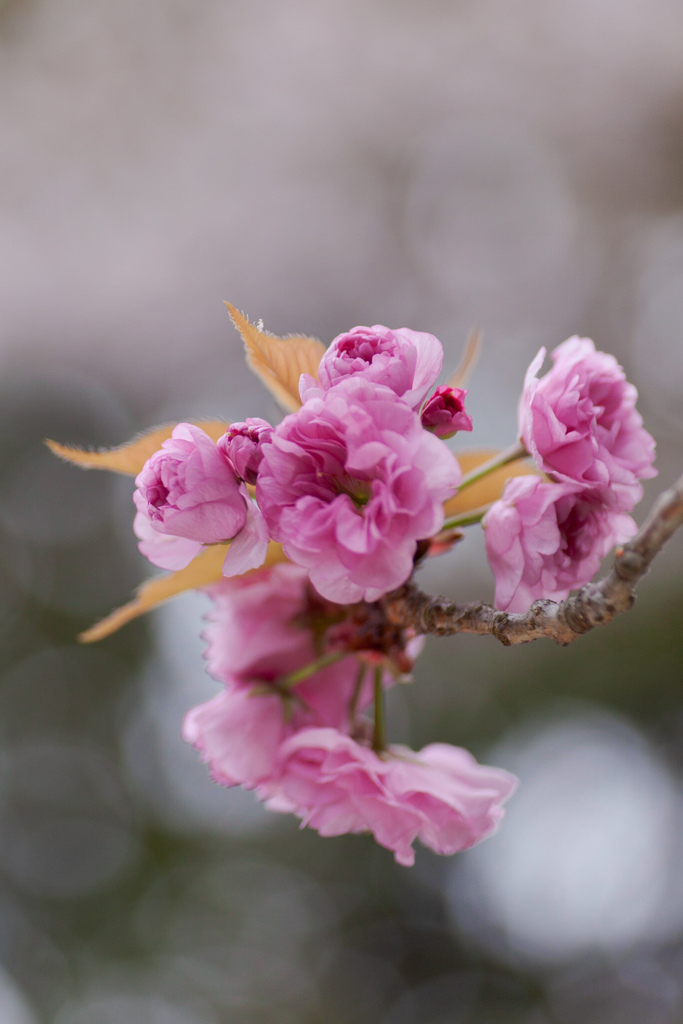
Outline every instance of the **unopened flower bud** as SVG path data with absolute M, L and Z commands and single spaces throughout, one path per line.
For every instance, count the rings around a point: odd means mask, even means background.
M 249 418 L 245 421 L 233 423 L 218 442 L 218 446 L 224 454 L 228 456 L 238 475 L 249 484 L 255 484 L 262 457 L 261 445 L 270 439 L 273 428 L 268 422 L 260 418 Z
M 458 431 L 472 431 L 472 420 L 465 410 L 464 399 L 468 392 L 464 389 L 439 386 L 426 401 L 421 414 L 422 426 L 443 440 L 451 437 Z

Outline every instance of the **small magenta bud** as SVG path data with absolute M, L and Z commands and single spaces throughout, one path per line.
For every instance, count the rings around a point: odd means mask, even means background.
M 464 399 L 468 392 L 464 389 L 439 386 L 425 402 L 421 414 L 422 427 L 434 433 L 441 439 L 447 439 L 451 437 L 458 431 L 472 431 L 472 420 L 465 410 Z

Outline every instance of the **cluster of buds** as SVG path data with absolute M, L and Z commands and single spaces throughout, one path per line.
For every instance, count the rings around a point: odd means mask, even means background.
M 229 425 L 183 423 L 131 445 L 128 465 L 143 457 L 136 479 L 134 527 L 141 551 L 155 566 L 174 571 L 148 600 L 145 592 L 86 638 L 102 635 L 158 601 L 190 586 L 204 588 L 214 603 L 206 631 L 208 672 L 222 685 L 218 697 L 188 713 L 182 733 L 198 750 L 218 783 L 249 788 L 272 810 L 293 813 L 325 836 L 368 831 L 404 865 L 413 863 L 415 839 L 439 853 L 462 851 L 493 832 L 517 780 L 501 769 L 482 766 L 464 749 L 437 742 L 417 752 L 390 744 L 384 732 L 385 691 L 410 673 L 422 639 L 384 615 L 384 600 L 409 580 L 423 557 L 447 552 L 463 527 L 482 523 L 500 610 L 525 611 L 536 598 L 560 599 L 590 580 L 607 551 L 636 532 L 629 513 L 641 495 L 640 480 L 653 475 L 654 443 L 635 408 L 636 392 L 613 357 L 596 351 L 590 339 L 571 338 L 555 350 L 551 370 L 538 377 L 546 352 L 541 350 L 527 372 L 520 404 L 518 441 L 502 455 L 457 458 L 443 440 L 473 427 L 459 379 L 436 387 L 443 360 L 442 344 L 430 334 L 381 326 L 359 327 L 337 337 L 327 349 L 309 338 L 278 339 L 261 331 L 232 310 L 253 367 L 291 412 L 277 426 L 257 418 Z M 485 479 L 496 481 L 483 502 L 467 501 Z M 87 464 L 87 452 L 66 456 Z

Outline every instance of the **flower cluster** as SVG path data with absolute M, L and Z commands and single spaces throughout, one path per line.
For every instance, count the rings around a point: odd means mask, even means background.
M 536 377 L 546 356 L 543 347 L 528 369 L 519 408 L 519 434 L 523 444 L 547 482 L 538 478 L 513 479 L 485 517 L 487 555 L 496 578 L 496 607 L 515 612 L 524 612 L 536 598 L 560 599 L 591 580 L 609 549 L 635 535 L 637 525 L 628 514 L 642 495 L 640 480 L 654 476 L 654 440 L 644 427 L 635 406 L 637 394 L 613 356 L 597 351 L 591 339 L 572 337 L 552 352 L 553 366 L 542 378 Z
M 324 836 L 368 831 L 404 865 L 413 864 L 415 838 L 440 854 L 466 849 L 492 832 L 502 815 L 502 803 L 514 789 L 515 779 L 501 769 L 481 767 L 466 750 L 435 743 L 416 753 L 405 748 L 379 745 L 362 713 L 374 699 L 373 682 L 383 690 L 392 684 L 391 662 L 369 649 L 363 650 L 363 622 L 346 622 L 340 631 L 339 608 L 320 599 L 302 568 L 282 564 L 238 580 L 225 580 L 209 590 L 214 603 L 206 634 L 208 671 L 224 685 L 218 697 L 192 710 L 185 719 L 184 737 L 200 751 L 217 783 L 253 789 L 270 810 L 292 812 Z M 404 667 L 409 666 L 420 644 L 402 633 L 393 637 L 393 651 L 402 653 Z
M 553 352 L 553 367 L 539 379 L 545 349 L 530 364 L 519 405 L 519 443 L 500 456 L 462 454 L 467 473 L 444 440 L 473 428 L 460 378 L 437 386 L 444 356 L 440 342 L 430 334 L 381 326 L 359 327 L 337 337 L 327 349 L 311 338 L 276 339 L 230 309 L 246 343 L 250 363 L 290 412 L 277 426 L 255 417 L 233 424 L 182 424 L 104 456 L 57 449 L 79 463 L 127 469 L 136 459 L 135 528 L 141 552 L 157 567 L 175 571 L 127 606 L 90 632 L 98 637 L 161 600 L 188 587 L 203 587 L 213 602 L 206 631 L 208 672 L 222 685 L 218 696 L 188 713 L 183 730 L 221 785 L 247 787 L 271 810 L 292 813 L 325 836 L 368 831 L 404 865 L 413 863 L 415 839 L 440 854 L 463 850 L 494 832 L 516 780 L 502 769 L 481 766 L 463 749 L 435 742 L 418 752 L 389 744 L 384 733 L 384 698 L 395 679 L 408 677 L 422 641 L 390 614 L 391 592 L 405 584 L 425 557 L 447 553 L 471 523 L 483 523 L 499 609 L 524 612 L 536 598 L 561 599 L 592 578 L 608 549 L 636 532 L 630 512 L 641 494 L 640 481 L 653 475 L 654 443 L 635 408 L 636 392 L 613 357 L 596 351 L 590 339 L 571 338 Z
M 139 511 L 133 523 L 140 550 L 156 567 L 177 570 L 186 567 L 205 546 L 232 540 L 222 569 L 226 575 L 240 574 L 261 565 L 265 558 L 269 539 L 262 517 L 251 501 L 245 482 L 238 474 L 227 452 L 235 449 L 237 439 L 227 436 L 219 446 L 199 428 L 188 423 L 181 423 L 175 427 L 170 438 L 162 443 L 162 448 L 149 459 L 136 479 L 135 504 Z M 255 455 L 237 459 L 247 473 Z M 235 452 L 240 457 L 244 452 L 243 447 Z
M 265 559 L 269 538 L 281 543 L 288 559 L 307 569 L 314 585 L 323 597 L 343 604 L 362 600 L 375 601 L 411 576 L 419 540 L 437 535 L 444 522 L 444 502 L 455 493 L 462 475 L 457 461 L 440 438 L 472 425 L 464 409 L 464 391 L 440 387 L 424 402 L 441 369 L 443 354 L 439 341 L 432 335 L 378 326 L 358 329 L 336 338 L 321 360 L 318 379 L 301 375 L 302 408 L 274 428 L 259 418 L 232 425 L 216 443 L 195 425 L 179 424 L 137 476 L 135 529 L 141 552 L 160 568 L 179 569 L 189 564 L 203 546 L 231 541 L 222 570 L 226 577 L 259 567 Z M 252 501 L 246 485 L 256 485 L 256 504 Z

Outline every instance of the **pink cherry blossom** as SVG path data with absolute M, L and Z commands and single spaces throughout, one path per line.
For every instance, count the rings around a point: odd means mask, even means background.
M 240 679 L 234 676 L 224 676 L 222 692 L 214 698 L 190 710 L 184 719 L 183 738 L 198 750 L 215 780 L 226 786 L 241 785 L 249 790 L 261 785 L 273 793 L 273 779 L 278 775 L 281 743 L 303 730 L 327 728 L 345 735 L 358 726 L 358 719 L 351 720 L 351 710 L 358 673 L 358 664 L 354 658 L 348 658 L 315 673 L 303 683 L 282 691 L 265 681 Z M 372 683 L 369 677 L 359 695 L 355 712 L 367 707 L 372 698 Z
M 357 327 L 335 338 L 321 359 L 318 382 L 308 375 L 302 377 L 301 395 L 304 402 L 321 390 L 327 390 L 349 376 L 360 376 L 369 381 L 388 387 L 413 408 L 417 408 L 437 378 L 442 367 L 443 353 L 441 343 L 433 335 L 404 328 L 392 330 L 382 325 L 371 327 Z
M 233 680 L 219 696 L 187 713 L 182 736 L 200 752 L 215 781 L 223 785 L 253 789 L 270 810 L 295 814 L 323 836 L 370 832 L 379 844 L 393 851 L 397 862 L 408 867 L 414 863 L 413 842 L 417 839 L 436 853 L 448 855 L 467 849 L 493 833 L 503 815 L 502 805 L 515 789 L 516 779 L 504 770 L 479 765 L 467 751 L 444 744 L 431 744 L 417 754 L 404 747 L 394 747 L 380 755 L 334 727 L 304 723 L 308 710 L 295 712 L 295 719 L 285 716 L 279 695 L 268 695 Z
M 250 484 L 255 484 L 261 459 L 261 445 L 269 438 L 273 428 L 268 422 L 260 418 L 247 418 L 247 421 L 232 423 L 218 443 L 218 448 L 227 456 L 234 467 L 238 476 Z
M 245 524 L 232 540 L 225 556 L 222 568 L 222 574 L 227 577 L 239 575 L 260 567 L 265 560 L 270 540 L 268 529 L 262 514 L 250 497 L 246 485 L 242 482 L 240 489 L 246 512 Z
M 451 437 L 458 431 L 473 431 L 472 418 L 465 412 L 464 399 L 469 391 L 440 385 L 426 401 L 421 411 L 421 419 L 423 427 L 442 439 L 447 439 Z
M 313 593 L 305 570 L 291 564 L 281 564 L 243 577 L 222 581 L 205 589 L 214 604 L 205 619 L 207 626 L 202 636 L 208 644 L 205 656 L 209 673 L 221 681 L 233 676 L 243 679 L 272 680 L 302 667 L 316 658 L 312 632 L 307 623 L 309 616 L 309 594 Z
M 203 545 L 199 542 L 186 538 L 159 533 L 146 516 L 139 511 L 134 518 L 133 527 L 135 535 L 138 539 L 138 549 L 151 563 L 159 568 L 175 571 L 184 567 L 190 563 L 202 549 Z
M 324 598 L 341 603 L 375 600 L 409 578 L 418 541 L 437 533 L 444 521 L 443 502 L 454 493 L 462 475 L 458 464 L 443 442 L 422 428 L 419 416 L 390 390 L 359 377 L 350 377 L 319 396 L 308 400 L 298 412 L 285 418 L 264 447 L 256 497 L 274 539 L 282 542 L 287 557 L 308 570 L 313 584 Z
M 134 524 L 140 550 L 152 563 L 162 568 L 178 570 L 188 565 L 204 545 L 234 540 L 228 551 L 223 570 L 226 575 L 246 571 L 263 563 L 269 539 L 262 516 L 251 500 L 245 486 L 237 476 L 229 459 L 203 430 L 189 423 L 181 423 L 174 428 L 172 435 L 146 463 L 137 477 L 134 499 L 138 512 Z
M 270 778 L 275 769 L 280 745 L 287 733 L 281 698 L 276 694 L 254 693 L 254 687 L 230 679 L 223 691 L 210 701 L 193 708 L 185 717 L 182 730 L 183 738 L 197 749 L 208 764 L 214 780 L 225 786 L 240 785 L 250 790 Z
M 206 617 L 208 625 L 202 635 L 208 644 L 206 653 L 207 669 L 213 677 L 229 686 L 235 681 L 252 685 L 262 682 L 273 683 L 317 661 L 323 654 L 341 649 L 335 634 L 334 643 L 328 645 L 325 631 L 331 611 L 337 608 L 321 600 L 310 584 L 305 570 L 290 564 L 282 564 L 242 578 L 222 581 L 205 589 L 213 601 L 213 607 Z M 349 710 L 359 671 L 359 663 L 350 652 L 348 657 L 321 668 L 293 689 L 300 707 L 305 707 L 309 716 L 304 721 L 330 725 L 348 731 L 356 724 L 349 719 Z M 360 714 L 372 700 L 371 672 L 366 672 L 367 677 L 356 701 L 356 712 Z M 409 653 L 416 657 L 419 649 L 412 640 L 408 645 Z M 389 673 L 384 673 L 384 684 L 387 688 L 394 681 Z M 317 645 L 316 640 L 324 642 L 322 651 Z
M 545 349 L 541 349 L 527 371 L 519 411 L 519 429 L 521 439 L 539 468 L 559 480 L 577 484 L 596 493 L 601 500 L 622 511 L 630 511 L 643 494 L 639 481 L 656 475 L 653 465 L 655 442 L 642 425 L 642 419 L 635 407 L 638 391 L 626 380 L 624 372 L 613 356 L 595 350 L 594 342 L 587 338 L 572 337 L 552 352 L 553 366 L 541 379 L 536 378 L 545 357 Z
M 381 756 L 332 728 L 300 729 L 281 744 L 275 773 L 258 788 L 258 794 L 272 810 L 294 813 L 323 836 L 370 831 L 379 844 L 393 851 L 397 862 L 408 867 L 414 863 L 413 842 L 417 839 L 437 853 L 450 854 L 467 849 L 494 831 L 503 814 L 502 805 L 515 789 L 516 779 L 503 770 L 478 765 L 466 750 L 436 743 L 416 754 L 406 748 L 394 747 Z
M 507 481 L 502 498 L 491 507 L 484 520 L 487 555 L 496 580 L 495 604 L 498 609 L 523 613 L 538 598 L 562 600 L 573 590 L 589 582 L 598 570 L 601 560 L 615 545 L 634 535 L 637 528 L 631 517 L 605 505 L 594 497 L 592 492 L 582 490 L 575 485 L 546 483 L 537 477 L 527 476 Z
M 183 737 L 197 749 L 210 767 L 212 777 L 226 786 L 240 785 L 251 790 L 259 785 L 271 787 L 279 762 L 281 744 L 302 729 L 329 727 L 347 734 L 360 726 L 358 716 L 372 700 L 373 687 L 369 673 L 358 694 L 356 688 L 360 668 L 355 658 L 349 657 L 319 670 L 295 686 L 284 686 L 284 675 L 268 679 L 221 673 L 223 689 L 219 696 L 188 711 L 183 728 Z M 310 661 L 312 642 L 301 644 L 300 654 Z M 386 673 L 385 684 L 391 685 L 391 677 Z
M 516 780 L 501 770 L 479 766 L 467 751 L 441 744 L 431 745 L 418 754 L 398 746 L 380 755 L 368 747 L 370 732 L 356 717 L 373 699 L 370 679 L 358 691 L 358 661 L 351 656 L 319 670 L 296 685 L 287 682 L 288 675 L 318 655 L 312 626 L 317 622 L 317 635 L 333 607 L 320 601 L 308 582 L 304 570 L 284 564 L 240 580 L 224 581 L 207 589 L 215 604 L 208 618 L 208 669 L 224 684 L 220 695 L 188 712 L 182 734 L 199 752 L 217 783 L 253 789 L 270 810 L 295 813 L 323 835 L 370 831 L 381 845 L 393 850 L 398 863 L 409 865 L 414 861 L 414 839 L 444 855 L 465 849 L 492 833 L 502 815 L 502 805 L 513 789 Z M 414 640 L 406 645 L 416 657 L 420 643 Z

